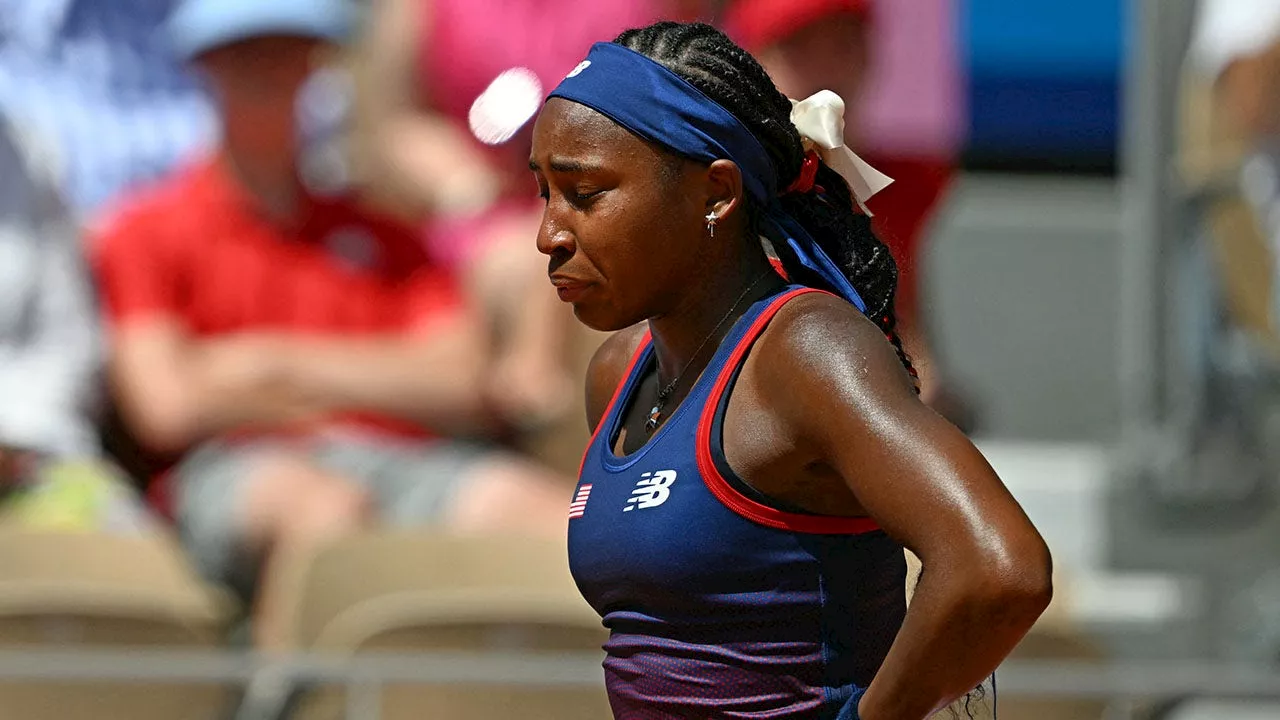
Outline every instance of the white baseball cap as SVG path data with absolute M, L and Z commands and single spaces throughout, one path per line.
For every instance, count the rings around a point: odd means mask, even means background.
M 352 33 L 356 23 L 357 10 L 352 0 L 182 0 L 168 19 L 168 32 L 175 51 L 185 60 L 190 60 L 211 50 L 251 38 L 269 35 L 288 35 L 342 42 Z

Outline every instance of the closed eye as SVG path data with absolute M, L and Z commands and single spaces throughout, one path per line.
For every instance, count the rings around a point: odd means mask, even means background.
M 534 173 L 535 181 L 538 189 L 537 196 L 543 200 L 544 202 L 549 201 L 549 189 L 548 185 L 540 173 L 534 168 Z
M 591 205 L 607 191 L 607 189 L 585 188 L 576 188 L 568 197 L 572 205 L 581 210 L 585 210 L 589 209 Z
M 556 190 L 556 194 L 576 209 L 585 211 L 603 194 L 612 189 L 615 184 L 600 164 L 556 157 L 552 157 L 547 164 L 551 173 L 545 173 L 541 165 L 531 159 L 529 165 L 537 180 L 539 191 L 538 196 L 546 203 L 550 203 L 552 187 Z

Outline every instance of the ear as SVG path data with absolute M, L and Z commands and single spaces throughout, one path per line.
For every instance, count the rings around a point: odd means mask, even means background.
M 722 159 L 712 162 L 707 171 L 706 180 L 706 213 L 714 213 L 719 222 L 728 223 L 740 216 L 745 217 L 745 197 L 741 170 L 733 161 Z

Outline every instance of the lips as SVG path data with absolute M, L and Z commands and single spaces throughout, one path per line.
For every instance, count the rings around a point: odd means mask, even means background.
M 556 289 L 559 299 L 564 302 L 576 302 L 591 288 L 590 284 L 576 279 L 560 276 L 551 276 L 550 281 Z

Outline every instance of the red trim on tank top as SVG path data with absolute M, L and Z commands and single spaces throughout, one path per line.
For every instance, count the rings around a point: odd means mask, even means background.
M 584 451 L 580 464 L 578 475 L 579 480 L 584 470 L 586 460 L 600 433 L 605 425 L 611 424 L 611 416 L 640 359 L 646 351 L 651 340 L 651 332 L 646 330 L 626 369 L 616 386 L 610 401 L 592 433 L 591 438 Z
M 771 303 L 752 324 L 734 349 L 719 375 L 704 408 L 698 425 L 696 441 L 697 465 L 706 487 L 722 504 L 745 519 L 770 528 L 806 534 L 861 534 L 880 530 L 879 526 L 873 519 L 866 517 L 857 518 L 790 513 L 764 505 L 742 494 L 724 478 L 715 464 L 711 451 L 711 433 L 717 408 L 730 380 L 747 352 L 777 312 L 790 300 L 801 295 L 825 291 L 809 288 L 801 288 L 780 296 Z

